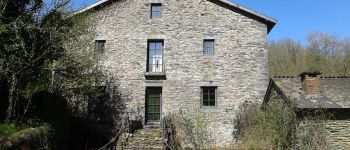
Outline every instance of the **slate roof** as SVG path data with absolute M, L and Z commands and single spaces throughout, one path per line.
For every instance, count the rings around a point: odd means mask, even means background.
M 231 10 L 238 13 L 248 17 L 254 19 L 267 25 L 268 30 L 268 34 L 270 32 L 277 22 L 277 20 L 247 8 L 239 5 L 235 3 L 233 3 L 228 0 L 207 0 L 209 1 Z M 75 14 L 77 14 L 90 10 L 100 8 L 107 5 L 111 4 L 115 1 L 119 1 L 117 0 L 101 0 L 91 5 L 76 12 Z
M 321 80 L 321 91 L 320 96 L 314 97 L 308 96 L 302 88 L 301 77 L 276 77 L 272 79 L 277 86 L 289 100 L 295 102 L 297 108 L 350 108 L 350 78 L 343 77 L 339 78 L 332 77 L 332 78 L 321 77 L 320 82 Z

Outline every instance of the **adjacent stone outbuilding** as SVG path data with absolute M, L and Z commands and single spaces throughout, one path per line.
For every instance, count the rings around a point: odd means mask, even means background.
M 296 129 L 296 134 L 310 134 L 299 132 L 305 123 L 304 119 L 315 116 L 322 115 L 320 119 L 324 119 L 321 126 L 318 126 L 324 128 L 325 139 L 329 149 L 350 149 L 350 77 L 322 77 L 320 73 L 316 72 L 307 72 L 302 74 L 298 77 L 282 76 L 278 76 L 270 80 L 270 82 L 264 101 L 264 105 L 268 104 L 274 101 L 281 101 L 286 104 L 290 104 L 294 109 L 299 123 Z M 303 135 L 296 135 L 296 142 L 298 142 L 298 137 Z M 295 144 L 298 148 L 298 143 Z M 312 119 L 307 121 L 312 121 Z
M 226 146 L 233 143 L 233 130 L 232 120 L 240 104 L 246 101 L 262 101 L 268 84 L 268 66 L 267 35 L 276 23 L 275 20 L 238 5 L 225 0 L 108 0 L 103 0 L 78 12 L 92 11 L 94 41 L 96 41 L 97 51 L 101 53 L 101 63 L 105 71 L 116 79 L 123 94 L 127 95 L 131 100 L 127 105 L 130 119 L 141 122 L 145 126 L 159 124 L 159 120 L 168 113 L 174 112 L 198 110 L 215 119 L 210 125 L 216 145 Z

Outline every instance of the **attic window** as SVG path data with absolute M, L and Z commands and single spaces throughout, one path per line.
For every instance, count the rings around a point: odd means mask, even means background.
M 105 46 L 106 40 L 96 40 L 95 43 L 95 52 L 98 53 L 103 53 L 105 50 Z
M 206 55 L 210 55 L 214 54 L 214 39 L 205 39 L 204 42 L 203 53 Z
M 160 18 L 161 16 L 161 4 L 159 3 L 154 3 L 152 4 L 151 5 L 151 18 Z

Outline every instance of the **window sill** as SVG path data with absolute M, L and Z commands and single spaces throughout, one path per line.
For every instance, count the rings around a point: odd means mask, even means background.
M 220 111 L 220 109 L 216 106 L 205 106 L 207 107 L 202 106 L 200 109 L 201 112 L 206 112 L 219 113 Z
M 162 20 L 162 18 L 150 18 L 150 20 L 152 23 L 157 22 L 161 22 Z
M 164 80 L 166 79 L 166 75 L 165 72 L 145 72 L 145 78 L 148 80 Z

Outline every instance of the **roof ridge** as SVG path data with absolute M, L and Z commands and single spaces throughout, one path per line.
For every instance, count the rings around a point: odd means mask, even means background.
M 285 76 L 278 75 L 277 76 L 273 76 L 273 78 L 298 78 L 298 76 L 287 76 L 283 75 Z
M 320 76 L 320 78 L 334 78 L 332 79 L 341 78 L 350 78 L 350 76 Z

